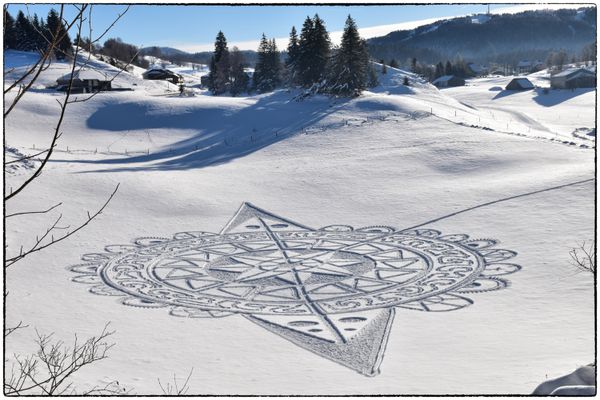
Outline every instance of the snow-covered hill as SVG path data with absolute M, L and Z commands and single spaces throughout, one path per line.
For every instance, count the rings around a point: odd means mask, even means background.
M 62 201 L 60 208 L 25 225 L 9 218 L 6 227 L 7 253 L 13 255 L 61 212 L 64 225 L 75 226 L 101 205 L 119 182 L 119 191 L 101 216 L 74 237 L 24 259 L 7 271 L 6 324 L 23 321 L 31 327 L 6 339 L 6 354 L 31 352 L 35 328 L 69 341 L 75 331 L 82 338 L 98 333 L 108 320 L 117 332 L 108 358 L 82 369 L 74 379 L 77 387 L 88 387 L 115 379 L 138 394 L 161 393 L 156 381 L 185 376 L 194 367 L 188 394 L 527 394 L 548 377 L 564 375 L 594 358 L 594 280 L 570 266 L 569 249 L 594 238 L 594 136 L 573 134 L 574 129 L 595 127 L 594 90 L 508 93 L 502 90 L 509 78 L 477 79 L 460 88 L 439 90 L 409 73 L 389 67 L 379 86 L 352 100 L 315 96 L 300 100 L 299 92 L 285 90 L 238 98 L 200 94 L 194 97 L 177 97 L 175 86 L 161 81 L 144 81 L 139 70 L 121 73 L 113 84 L 133 91 L 103 92 L 85 102 L 70 105 L 55 154 L 41 176 L 14 201 L 6 203 L 6 213 L 43 209 Z M 472 295 L 473 305 L 453 312 L 424 312 L 398 308 L 378 377 L 366 377 L 292 344 L 237 315 L 224 318 L 175 318 L 162 309 L 127 307 L 109 297 L 90 294 L 66 268 L 79 263 L 82 254 L 100 252 L 107 244 L 124 244 L 137 237 L 171 237 L 175 232 L 196 231 L 218 232 L 244 201 L 314 228 L 336 224 L 359 226 L 387 225 L 402 229 L 418 225 L 448 234 L 467 234 L 472 238 L 494 238 L 518 254 L 513 261 L 523 268 L 510 276 L 511 285 L 501 291 Z M 58 119 L 56 102 L 65 95 L 46 88 L 68 71 L 68 64 L 54 63 L 5 121 L 6 142 L 13 157 L 38 151 L 49 143 L 50 130 Z M 5 62 L 16 69 L 6 78 L 9 82 L 33 60 L 23 53 L 5 52 Z M 4 175 L 7 189 L 26 176 L 28 167 Z M 118 70 L 94 59 L 91 65 L 113 75 Z

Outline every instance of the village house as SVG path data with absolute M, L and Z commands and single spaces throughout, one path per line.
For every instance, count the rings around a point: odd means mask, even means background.
M 543 69 L 544 69 L 544 64 L 542 61 L 538 60 L 533 61 L 525 60 L 520 60 L 516 67 L 516 72 L 520 74 L 526 74 L 539 71 Z
M 479 76 L 487 75 L 488 73 L 488 69 L 485 65 L 477 64 L 476 64 L 472 62 L 467 65 L 469 69 L 474 75 Z
M 167 69 L 153 68 L 148 70 L 142 74 L 143 78 L 149 80 L 165 80 L 170 82 L 176 84 L 183 81 L 182 76 L 175 73 Z
M 529 90 L 534 89 L 534 86 L 530 80 L 526 78 L 520 77 L 519 78 L 515 78 L 511 80 L 505 89 L 508 90 Z
M 89 93 L 101 91 L 107 91 L 111 90 L 111 80 L 105 73 L 95 70 L 87 68 L 83 68 L 74 71 L 71 86 L 71 93 Z M 69 73 L 57 79 L 57 85 L 56 90 L 61 91 L 65 91 L 68 89 L 71 78 L 71 74 Z
M 439 88 L 462 86 L 466 85 L 465 84 L 465 80 L 462 78 L 458 77 L 454 75 L 445 75 L 435 79 L 432 83 L 432 84 Z
M 596 87 L 596 73 L 586 68 L 581 68 L 573 67 L 575 68 L 570 68 L 551 76 L 551 87 L 557 89 L 587 88 L 591 88 Z

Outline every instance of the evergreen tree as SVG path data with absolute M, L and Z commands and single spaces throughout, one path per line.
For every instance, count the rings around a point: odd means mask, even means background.
M 434 79 L 436 79 L 444 75 L 445 74 L 444 67 L 443 63 L 440 61 L 436 66 L 434 77 Z
M 329 61 L 331 46 L 330 39 L 323 20 L 316 13 L 313 19 L 314 33 L 313 37 L 315 42 L 314 65 L 314 82 L 318 82 L 326 76 L 327 69 L 327 65 Z
M 368 68 L 368 87 L 371 88 L 375 87 L 379 84 L 376 71 L 375 70 L 371 64 Z
M 43 27 L 37 15 L 38 14 L 34 14 L 32 21 L 33 42 L 35 50 L 41 51 L 47 47 L 47 43 L 45 41 L 43 34 Z
M 281 83 L 280 76 L 281 65 L 279 53 L 276 46 L 275 39 L 267 40 L 266 36 L 263 34 L 258 50 L 258 60 L 255 67 L 255 71 L 253 77 L 253 83 L 254 87 L 258 92 L 262 93 L 270 91 L 276 88 Z
M 387 74 L 387 67 L 385 63 L 380 64 L 382 65 L 382 69 L 381 70 L 382 74 Z
M 23 12 L 19 10 L 15 24 L 15 28 L 16 44 L 15 49 L 25 51 L 30 51 L 34 49 L 33 34 L 33 26 Z
M 216 38 L 215 43 L 215 48 L 214 55 L 216 63 L 219 63 L 223 57 L 227 56 L 228 51 L 228 47 L 226 38 L 222 31 L 219 31 Z
M 341 42 L 341 46 L 336 51 L 332 59 L 332 66 L 329 79 L 328 90 L 333 93 L 345 96 L 356 96 L 367 87 L 369 60 L 368 52 L 366 42 L 360 38 L 357 27 L 353 19 L 349 15 L 346 21 Z
M 298 38 L 296 30 L 294 26 L 292 26 L 287 51 L 287 58 L 285 64 L 287 75 L 287 84 L 293 85 L 298 82 L 298 56 L 300 51 Z
M 14 18 L 12 17 L 5 7 L 4 10 L 4 14 L 3 18 L 4 22 L 4 49 L 15 49 L 17 45 L 17 37 Z
M 314 26 L 313 21 L 308 15 L 303 24 L 300 36 L 298 53 L 297 58 L 298 75 L 299 83 L 304 86 L 309 86 L 313 83 L 312 78 L 313 74 L 312 69 L 313 67 L 312 62 L 314 51 L 314 41 L 313 36 Z
M 230 78 L 230 70 L 229 55 L 226 38 L 222 31 L 219 31 L 215 41 L 215 50 L 211 59 L 210 68 L 208 87 L 215 95 L 223 93 L 227 91 Z
M 411 61 L 411 68 L 412 72 L 417 73 L 417 60 L 414 56 Z
M 392 59 L 389 63 L 388 65 L 393 68 L 398 68 L 399 66 L 398 62 L 394 59 Z
M 230 57 L 231 71 L 231 78 L 230 91 L 231 95 L 236 96 L 248 90 L 249 77 L 244 70 L 244 66 L 245 62 L 244 58 L 242 54 L 237 47 L 234 46 L 231 53 Z
M 446 63 L 444 73 L 446 75 L 451 75 L 453 74 L 453 70 L 452 65 L 449 60 Z
M 72 46 L 70 38 L 66 29 L 55 10 L 51 9 L 48 15 L 47 20 L 47 30 L 50 36 L 49 41 L 52 41 L 52 38 L 60 39 L 59 40 L 54 50 L 57 59 L 63 59 L 70 55 L 72 51 Z
M 299 41 L 298 63 L 299 71 L 299 81 L 304 87 L 309 87 L 322 81 L 325 76 L 329 59 L 331 45 L 328 32 L 325 27 L 323 20 L 316 14 L 313 19 L 307 18 L 304 22 Z
M 281 85 L 281 81 L 282 69 L 280 52 L 278 50 L 276 43 L 275 38 L 272 38 L 269 45 L 269 64 L 274 88 Z

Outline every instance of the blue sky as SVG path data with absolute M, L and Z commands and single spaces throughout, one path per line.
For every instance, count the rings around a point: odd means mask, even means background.
M 456 5 L 409 5 L 361 6 L 203 6 L 194 5 L 183 6 L 134 4 L 106 37 L 119 37 L 126 42 L 141 46 L 170 46 L 189 51 L 197 51 L 210 50 L 216 34 L 220 29 L 224 32 L 230 44 L 249 49 L 255 48 L 263 32 L 269 37 L 277 37 L 280 48 L 286 47 L 285 41 L 293 24 L 299 31 L 306 16 L 318 13 L 325 21 L 327 28 L 330 32 L 341 31 L 347 15 L 351 14 L 360 28 L 374 27 L 383 25 L 407 23 L 413 21 L 434 22 L 428 20 L 486 12 L 487 5 L 460 4 Z M 93 24 L 95 33 L 103 31 L 126 6 L 120 5 L 100 5 L 93 6 Z M 52 6 L 45 4 L 30 4 L 28 10 L 24 5 L 10 4 L 8 8 L 14 17 L 19 10 L 45 16 Z M 509 6 L 501 4 L 491 4 L 491 12 L 500 12 Z M 384 34 L 397 28 L 411 29 L 410 23 L 380 31 Z M 364 31 L 363 36 L 375 36 L 378 30 Z M 66 15 L 72 14 L 74 10 L 72 6 L 66 6 Z M 335 42 L 335 34 L 331 37 Z

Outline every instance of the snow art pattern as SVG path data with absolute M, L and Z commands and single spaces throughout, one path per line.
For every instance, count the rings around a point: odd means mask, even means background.
M 460 309 L 473 303 L 467 294 L 504 288 L 509 283 L 500 276 L 518 271 L 520 266 L 505 262 L 517 254 L 512 251 L 494 248 L 496 241 L 490 239 L 474 240 L 463 234 L 444 235 L 432 229 L 416 229 L 400 231 L 382 225 L 357 229 L 343 225 L 313 229 L 274 215 L 245 202 L 221 233 L 195 232 L 176 233 L 172 238 L 139 238 L 131 245 L 114 245 L 106 247 L 104 253 L 88 254 L 82 257 L 86 263 L 69 268 L 78 275 L 72 281 L 93 284 L 90 291 L 100 295 L 123 296 L 122 304 L 141 307 L 168 308 L 172 315 L 184 317 L 223 317 L 237 314 L 304 348 L 367 376 L 378 375 L 396 307 L 424 311 L 448 311 Z

